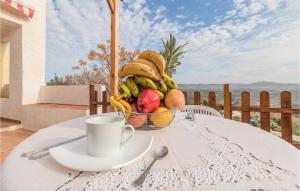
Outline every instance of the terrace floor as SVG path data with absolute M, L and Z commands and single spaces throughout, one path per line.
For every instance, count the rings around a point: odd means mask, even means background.
M 23 129 L 21 123 L 19 122 L 9 120 L 1 119 L 0 124 L 0 162 L 2 162 L 12 149 L 26 138 L 35 132 L 31 131 L 30 131 Z

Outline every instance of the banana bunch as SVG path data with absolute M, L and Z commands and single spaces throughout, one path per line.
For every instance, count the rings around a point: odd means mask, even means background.
M 137 63 L 146 65 L 153 69 L 156 75 L 159 76 L 160 76 L 160 73 L 156 65 L 152 62 L 148 60 L 144 59 L 137 59 L 133 61 L 133 63 Z
M 154 51 L 148 50 L 141 52 L 137 60 L 135 60 L 131 63 L 125 65 L 120 69 L 118 73 L 119 77 L 133 76 L 135 75 L 144 76 L 157 81 L 161 79 L 164 75 L 165 63 L 163 56 L 158 53 Z
M 131 75 L 136 75 L 145 76 L 150 78 L 154 80 L 159 80 L 160 78 L 160 76 L 156 73 L 155 73 L 154 69 L 147 65 L 138 63 L 130 63 L 125 65 L 119 70 L 118 75 L 120 76 L 118 77 L 123 77 Z
M 166 74 L 164 74 L 163 78 L 164 76 L 164 81 L 166 85 L 168 88 L 169 89 L 178 89 L 178 87 L 176 83 L 171 77 Z
M 146 50 L 141 53 L 140 54 L 138 58 L 141 59 L 149 60 L 150 61 L 157 67 L 160 74 L 162 77 L 164 74 L 165 64 L 165 60 L 162 55 L 154 51 L 150 50 Z
M 168 88 L 167 87 L 164 81 L 165 80 L 163 80 L 155 82 L 156 85 L 158 90 L 163 93 L 167 93 Z
M 154 90 L 157 90 L 157 87 L 154 82 L 150 79 L 146 77 L 140 76 L 135 76 L 134 78 L 136 82 L 146 88 L 150 88 Z
M 128 77 L 125 82 L 132 95 L 135 97 L 138 97 L 139 93 L 139 89 L 135 81 L 132 77 Z
M 120 110 L 124 113 L 126 118 L 128 118 L 130 115 L 132 111 L 132 109 L 129 103 L 124 100 L 119 98 L 115 98 L 115 96 L 111 96 L 110 99 L 111 105 L 118 108 Z
M 125 82 L 121 82 L 120 84 L 119 82 L 119 92 L 122 94 L 117 98 L 120 99 L 125 98 L 129 98 L 131 97 L 131 93 Z

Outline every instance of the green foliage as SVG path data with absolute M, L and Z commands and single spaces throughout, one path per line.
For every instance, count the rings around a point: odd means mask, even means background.
M 68 85 L 68 84 L 64 79 L 63 77 L 56 76 L 58 75 L 55 73 L 53 78 L 46 82 L 46 84 L 50 86 L 55 85 Z
M 296 123 L 293 127 L 292 129 L 292 133 L 298 136 L 300 136 L 300 124 Z
M 273 117 L 271 120 L 275 122 L 278 126 L 281 126 L 281 119 L 279 118 Z
M 204 106 L 208 106 L 208 102 L 205 98 L 203 101 L 203 104 Z
M 47 85 L 77 85 L 96 84 L 100 83 L 105 84 L 109 87 L 110 63 L 110 40 L 105 43 L 99 43 L 97 46 L 97 50 L 90 50 L 87 56 L 89 63 L 81 58 L 78 63 L 71 68 L 77 73 L 73 74 L 67 75 L 63 77 L 58 77 L 55 73 L 55 76 L 47 82 Z M 119 47 L 119 64 L 120 68 L 123 65 L 133 61 L 135 57 L 141 52 L 137 49 L 132 51 L 129 51 L 122 47 Z
M 183 58 L 183 54 L 185 53 L 183 50 L 187 43 L 182 45 L 176 45 L 176 38 L 171 33 L 169 39 L 165 41 L 162 38 L 162 42 L 164 47 L 162 51 L 160 52 L 163 56 L 166 62 L 165 72 L 170 76 L 172 77 L 173 74 L 176 73 L 176 69 L 181 63 L 181 59 Z
M 232 120 L 239 121 L 240 122 L 241 121 L 241 117 L 239 116 L 234 116 L 233 115 Z

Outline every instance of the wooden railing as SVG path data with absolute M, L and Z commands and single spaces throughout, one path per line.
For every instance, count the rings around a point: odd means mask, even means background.
M 260 112 L 260 118 L 261 128 L 266 131 L 271 132 L 271 120 L 270 113 L 281 113 L 281 130 L 282 138 L 288 142 L 293 143 L 296 147 L 300 148 L 300 143 L 294 142 L 292 138 L 292 114 L 300 114 L 300 109 L 291 108 L 292 104 L 291 92 L 287 91 L 282 91 L 280 97 L 282 98 L 280 99 L 281 107 L 279 108 L 274 108 L 270 107 L 270 99 L 269 92 L 265 91 L 260 92 L 260 106 L 251 106 L 250 101 L 250 93 L 246 91 L 241 93 L 241 106 L 232 106 L 232 94 L 228 84 L 224 84 L 223 99 L 223 104 L 217 104 L 216 92 L 212 91 L 208 93 L 207 105 L 217 110 L 222 110 L 224 114 L 224 118 L 232 119 L 232 112 L 237 111 L 241 112 L 241 121 L 245 123 L 250 123 L 251 117 L 251 112 Z M 106 91 L 102 92 L 102 99 L 101 103 L 94 100 L 98 100 L 98 96 L 97 91 L 94 90 L 94 86 L 90 84 L 90 114 L 97 114 L 97 105 L 102 105 L 102 113 L 106 113 L 108 111 L 107 108 L 109 106 L 109 102 L 107 100 L 107 95 Z M 194 105 L 202 105 L 202 99 L 200 91 L 194 91 L 193 94 L 193 99 Z M 187 104 L 187 92 L 184 92 L 185 98 Z

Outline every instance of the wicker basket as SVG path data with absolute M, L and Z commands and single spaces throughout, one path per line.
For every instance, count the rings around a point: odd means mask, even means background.
M 126 122 L 134 127 L 134 128 L 139 129 L 143 129 L 150 130 L 159 129 L 167 126 L 173 121 L 175 114 L 175 110 L 167 110 L 167 111 L 151 113 L 146 113 L 130 112 L 130 116 L 127 118 Z M 119 112 L 119 115 L 124 115 L 123 112 Z

